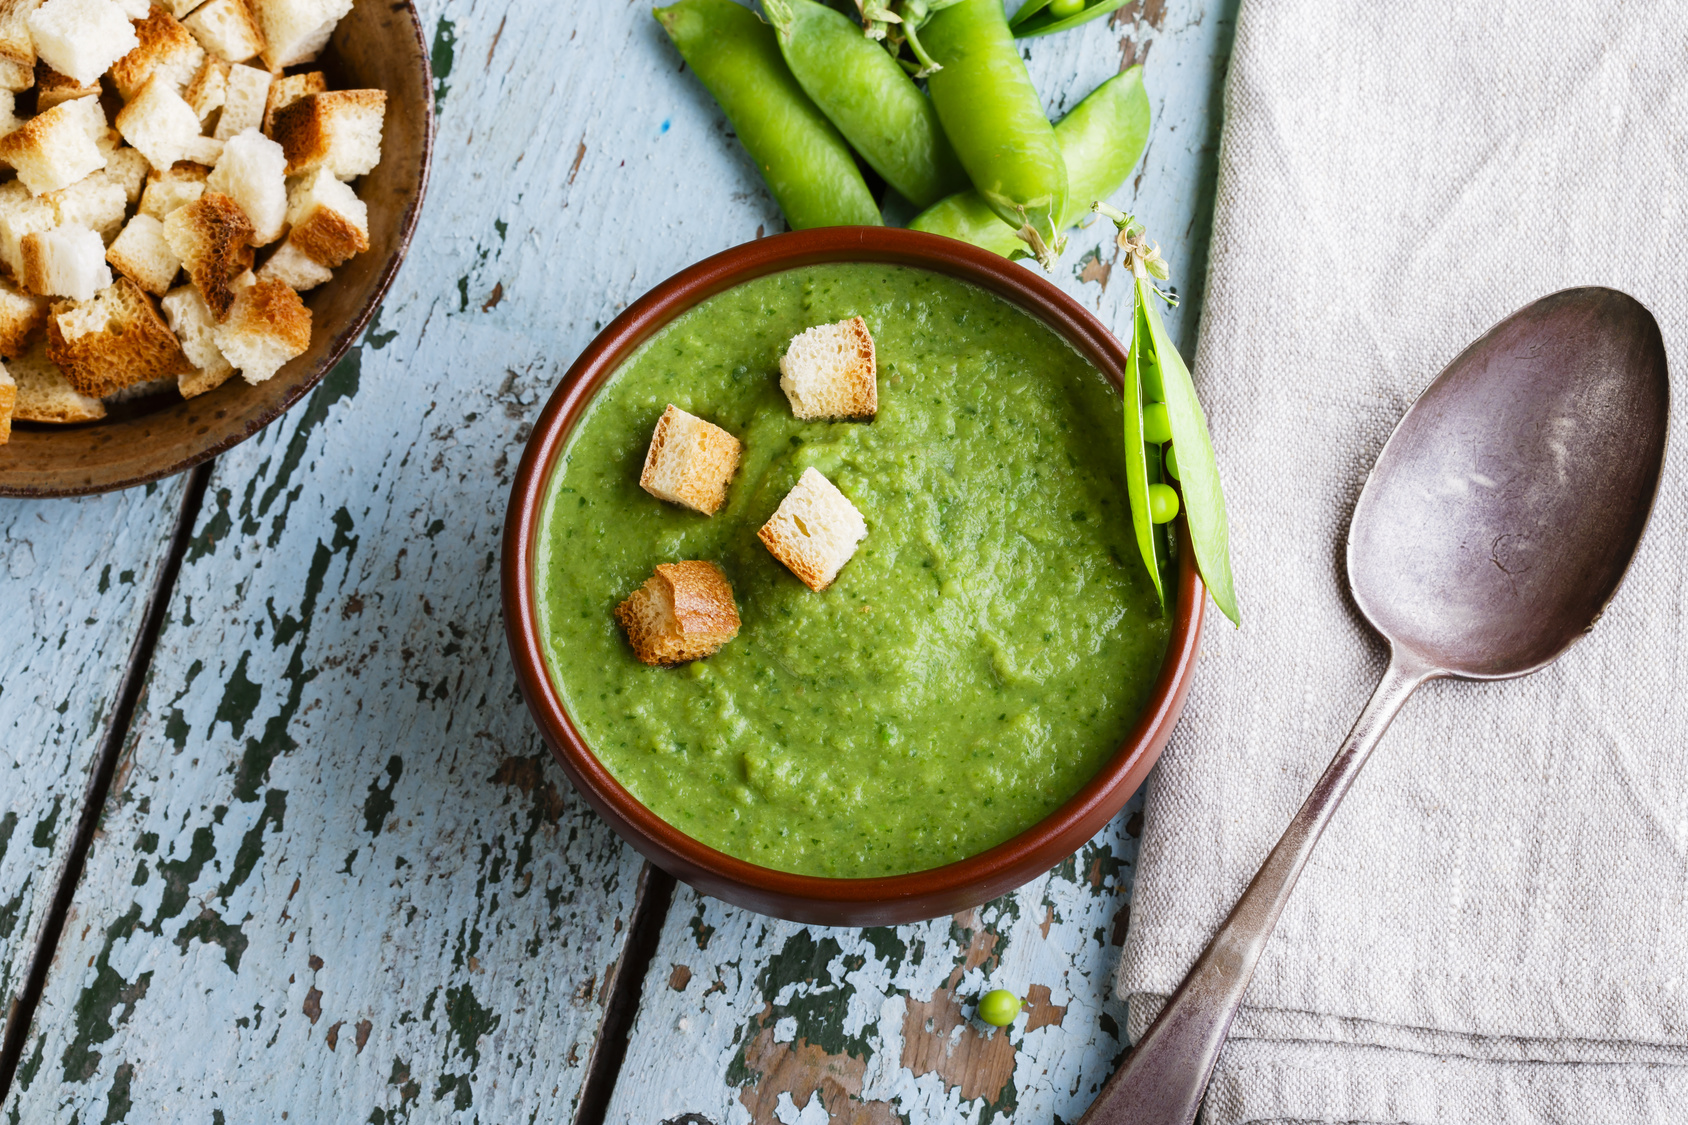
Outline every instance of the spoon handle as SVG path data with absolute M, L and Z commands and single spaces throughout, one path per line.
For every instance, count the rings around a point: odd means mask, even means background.
M 1102 1090 L 1078 1125 L 1189 1125 L 1193 1122 L 1220 1052 L 1259 959 L 1300 874 L 1329 820 L 1392 719 L 1415 689 L 1439 671 L 1397 652 L 1356 724 L 1227 919 L 1131 1054 Z

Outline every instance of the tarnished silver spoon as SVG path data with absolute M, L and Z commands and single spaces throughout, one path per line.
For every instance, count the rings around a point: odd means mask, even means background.
M 1605 288 L 1578 288 L 1545 296 L 1499 323 L 1455 358 L 1404 416 L 1378 458 L 1352 516 L 1346 559 L 1352 595 L 1365 619 L 1390 643 L 1389 667 L 1353 729 L 1230 915 L 1119 1071 L 1109 1081 L 1079 1125 L 1188 1125 L 1194 1118 L 1217 1059 L 1265 945 L 1325 826 L 1394 716 L 1419 685 L 1439 676 L 1488 681 L 1527 675 L 1553 662 L 1597 622 L 1627 571 L 1650 515 L 1666 451 L 1670 393 L 1663 339 L 1654 317 L 1633 297 Z

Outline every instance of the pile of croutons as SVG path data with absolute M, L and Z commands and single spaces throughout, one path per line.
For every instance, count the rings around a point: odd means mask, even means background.
M 237 371 L 250 383 L 260 383 L 310 346 L 311 315 L 298 294 L 328 281 L 335 267 L 369 247 L 367 209 L 349 184 L 379 163 L 386 96 L 383 90 L 329 90 L 322 73 L 309 68 L 354 0 L 0 0 L 0 164 L 16 173 L 0 185 L 0 443 L 8 439 L 12 420 L 73 424 L 103 418 L 109 403 L 174 387 L 187 398 L 213 390 Z

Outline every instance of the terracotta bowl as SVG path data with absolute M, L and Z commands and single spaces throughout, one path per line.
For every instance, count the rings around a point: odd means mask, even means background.
M 408 0 L 356 0 L 316 65 L 325 72 L 331 89 L 380 88 L 388 93 L 380 164 L 354 185 L 368 208 L 370 248 L 339 267 L 330 282 L 302 295 L 314 318 L 311 347 L 256 387 L 237 376 L 213 391 L 186 401 L 172 392 L 117 406 L 100 422 L 69 426 L 17 423 L 8 444 L 0 446 L 0 496 L 35 497 L 83 495 L 128 487 L 178 473 L 251 437 L 305 395 L 344 354 L 367 324 L 401 264 L 419 215 L 429 171 L 433 123 L 433 92 L 429 58 L 416 9 Z
M 1146 708 L 1128 738 L 1095 777 L 1053 814 L 1000 846 L 947 866 L 893 877 L 851 879 L 804 876 L 761 867 L 713 850 L 670 825 L 635 799 L 596 758 L 571 720 L 543 656 L 534 592 L 535 541 L 545 491 L 558 458 L 591 399 L 641 343 L 699 302 L 746 281 L 793 267 L 829 262 L 875 262 L 912 266 L 957 277 L 994 293 L 1039 317 L 1119 386 L 1128 350 L 1079 304 L 1033 271 L 960 241 L 893 228 L 830 228 L 786 234 L 751 242 L 702 261 L 656 286 L 624 311 L 582 353 L 551 396 L 535 426 L 516 475 L 504 533 L 502 587 L 506 630 L 521 690 L 553 754 L 588 803 L 649 860 L 700 891 L 767 914 L 805 923 L 858 926 L 905 923 L 956 913 L 1012 890 L 1066 859 L 1102 828 L 1135 792 L 1161 752 L 1183 707 L 1197 654 L 1204 592 L 1184 538 L 1169 649 Z

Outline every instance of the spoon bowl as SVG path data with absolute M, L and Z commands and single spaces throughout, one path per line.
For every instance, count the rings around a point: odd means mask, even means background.
M 1662 471 L 1669 420 L 1668 371 L 1661 332 L 1653 316 L 1633 297 L 1592 286 L 1549 294 L 1500 322 L 1456 357 L 1406 413 L 1376 461 L 1351 520 L 1347 557 L 1351 590 L 1362 615 L 1390 643 L 1390 665 L 1353 729 L 1225 922 L 1079 1125 L 1190 1125 L 1272 929 L 1322 832 L 1395 714 L 1418 687 L 1431 678 L 1502 679 L 1546 667 L 1595 625 L 1620 584 L 1644 533 Z

